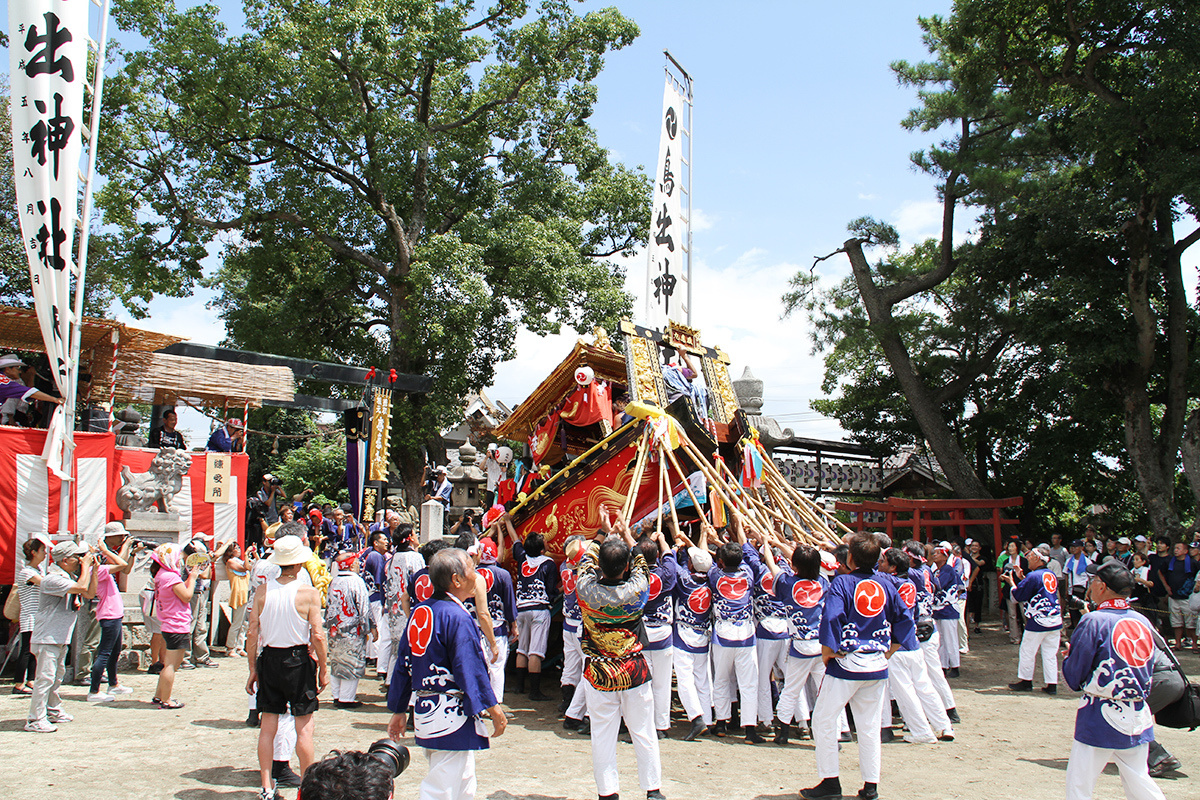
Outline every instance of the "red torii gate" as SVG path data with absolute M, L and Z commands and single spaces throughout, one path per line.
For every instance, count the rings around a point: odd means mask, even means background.
M 885 502 L 867 501 L 858 503 L 840 502 L 835 503 L 836 510 L 856 514 L 849 526 L 861 532 L 869 528 L 881 528 L 890 536 L 895 538 L 895 528 L 908 528 L 912 538 L 924 542 L 923 529 L 954 527 L 961 537 L 966 527 L 990 525 L 993 529 L 995 552 L 1001 553 L 1002 525 L 1020 525 L 1019 520 L 1000 517 L 1000 509 L 1023 506 L 1023 497 L 1016 497 L 990 500 L 984 499 L 917 499 L 890 497 Z M 991 509 L 991 518 L 973 519 L 967 517 L 966 512 L 974 509 Z M 869 512 L 884 513 L 884 520 L 880 522 L 867 522 L 866 517 Z M 933 512 L 948 514 L 949 519 L 934 519 Z M 899 513 L 912 514 L 907 518 L 898 517 Z M 928 534 L 932 539 L 932 529 Z

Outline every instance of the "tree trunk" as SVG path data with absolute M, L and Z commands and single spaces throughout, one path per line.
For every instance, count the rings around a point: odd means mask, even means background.
M 871 330 L 881 347 L 929 446 L 956 494 L 962 498 L 990 498 L 991 494 L 983 484 L 946 421 L 933 393 L 916 372 L 909 353 L 895 327 L 890 306 L 873 280 L 869 263 L 862 249 L 862 239 L 849 239 L 844 246 L 850 261 L 858 289 L 867 311 Z
M 1188 363 L 1187 314 L 1180 259 L 1171 255 L 1174 251 L 1170 216 L 1158 214 L 1156 198 L 1145 197 L 1137 216 L 1123 228 L 1129 252 L 1127 292 L 1134 333 L 1134 358 L 1121 372 L 1114 388 L 1122 402 L 1126 448 L 1153 533 L 1175 537 L 1181 534 L 1183 527 L 1174 494 L 1177 461 L 1183 444 L 1187 397 L 1186 387 Z M 1166 366 L 1165 402 L 1161 402 L 1162 420 L 1155 426 L 1151 393 L 1156 364 Z M 1156 272 L 1161 270 L 1167 299 L 1162 327 L 1152 297 Z M 1161 329 L 1166 331 L 1166 353 L 1157 352 Z M 1160 262 L 1161 253 L 1168 255 Z

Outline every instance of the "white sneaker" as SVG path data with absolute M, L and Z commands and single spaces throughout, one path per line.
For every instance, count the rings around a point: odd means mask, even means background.
M 74 717 L 67 712 L 59 710 L 58 711 L 52 710 L 48 712 L 48 718 L 51 723 L 64 723 L 73 721 Z
M 121 685 L 117 686 L 110 686 L 108 689 L 108 694 L 115 696 L 132 694 L 133 690 L 126 686 Z
M 941 732 L 936 736 L 942 741 L 954 741 L 955 735 L 953 729 L 947 729 Z
M 116 699 L 113 694 L 101 692 L 87 694 L 87 702 L 92 703 L 99 703 L 112 702 Z
M 57 731 L 57 727 L 44 719 L 28 721 L 23 728 L 27 731 L 38 733 L 51 733 Z
M 911 744 L 935 744 L 938 740 L 935 738 L 928 738 L 930 739 L 919 738 L 910 733 L 906 733 L 903 737 L 904 741 Z

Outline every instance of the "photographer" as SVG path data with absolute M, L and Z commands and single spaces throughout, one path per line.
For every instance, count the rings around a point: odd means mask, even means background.
M 409 753 L 407 748 L 386 738 L 371 745 L 367 752 L 356 751 L 348 752 L 334 751 L 322 761 L 315 763 L 306 771 L 299 794 L 307 800 L 392 800 L 394 789 L 394 781 L 409 765 Z
M 263 504 L 263 517 L 268 526 L 279 521 L 279 513 L 278 509 L 279 501 L 284 498 L 283 481 L 270 473 L 265 473 L 262 478 L 262 487 L 256 495 L 257 499 Z
M 52 565 L 39 585 L 39 602 L 30 643 L 36 658 L 37 672 L 30 700 L 30 709 L 25 731 L 47 733 L 56 731 L 55 722 L 70 722 L 74 718 L 62 709 L 59 691 L 65 672 L 65 659 L 75 626 L 80 598 L 94 599 L 97 589 L 95 567 L 99 557 L 84 544 L 67 541 L 55 545 L 51 552 Z

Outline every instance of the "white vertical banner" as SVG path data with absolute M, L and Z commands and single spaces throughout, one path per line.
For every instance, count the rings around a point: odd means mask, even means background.
M 47 354 L 60 393 L 66 398 L 75 372 L 70 369 L 71 315 L 70 277 L 74 266 L 72 254 L 78 208 L 79 165 L 82 147 L 84 82 L 87 74 L 89 4 L 84 0 L 9 0 L 11 116 L 15 186 L 22 235 L 29 265 L 33 298 Z M 60 405 L 54 412 L 44 454 L 51 470 L 62 477 L 62 445 L 68 422 Z
M 668 76 L 665 87 L 658 159 L 653 176 L 654 186 L 648 252 L 646 298 L 647 312 L 646 327 L 663 329 L 669 320 L 687 324 L 687 277 L 685 265 L 686 227 L 682 214 L 683 134 L 687 102 Z

